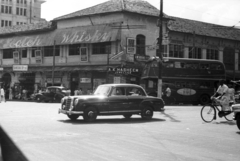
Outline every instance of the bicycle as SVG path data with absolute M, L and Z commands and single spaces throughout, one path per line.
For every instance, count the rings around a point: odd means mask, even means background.
M 212 102 L 208 104 L 203 106 L 201 110 L 201 117 L 204 122 L 209 123 L 213 121 L 214 120 L 216 120 L 217 116 L 217 111 L 220 118 L 223 117 L 228 121 L 233 121 L 233 113 L 232 109 L 229 111 L 221 111 L 221 106 L 220 104 L 215 101 L 217 100 L 212 99 Z M 232 104 L 234 103 L 230 103 L 230 107 Z

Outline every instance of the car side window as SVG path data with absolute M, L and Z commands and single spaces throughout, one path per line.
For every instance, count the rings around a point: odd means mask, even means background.
M 112 94 L 110 95 L 115 96 L 120 96 L 125 95 L 125 89 L 122 87 L 114 87 L 112 91 Z
M 130 87 L 128 88 L 127 89 L 127 96 L 145 96 L 145 94 L 141 88 L 135 87 Z

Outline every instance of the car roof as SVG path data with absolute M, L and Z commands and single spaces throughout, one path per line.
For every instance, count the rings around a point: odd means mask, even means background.
M 133 84 L 123 83 L 119 84 L 121 83 L 117 84 L 103 84 L 99 86 L 108 86 L 121 87 L 142 87 L 139 85 Z
M 46 88 L 58 88 L 62 89 L 66 87 L 60 86 L 49 86 Z

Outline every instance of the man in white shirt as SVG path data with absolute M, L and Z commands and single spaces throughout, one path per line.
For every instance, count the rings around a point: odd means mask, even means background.
M 0 102 L 2 101 L 6 102 L 5 97 L 5 93 L 3 88 L 2 86 L 0 91 L 1 95 L 1 99 Z
M 224 85 L 224 80 L 220 80 L 219 82 L 220 84 L 216 92 L 211 98 L 216 100 L 216 102 L 220 103 L 220 104 L 222 108 L 222 109 L 223 110 L 219 112 L 219 115 L 221 118 L 222 112 L 223 111 L 230 111 L 230 107 L 229 105 L 230 101 L 230 97 L 228 91 L 229 88 L 228 87 L 225 83 Z

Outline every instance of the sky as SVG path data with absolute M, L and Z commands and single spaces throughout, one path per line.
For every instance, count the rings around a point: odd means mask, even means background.
M 240 27 L 240 0 L 163 0 L 163 12 L 168 15 L 171 16 L 182 18 L 204 22 L 220 25 L 227 26 L 233 26 Z M 41 17 L 47 19 L 45 20 L 50 21 L 57 17 L 59 17 L 77 11 L 108 1 L 109 0 L 45 0 L 46 2 L 42 4 L 42 10 Z M 160 0 L 145 0 L 154 6 L 159 9 L 160 7 Z

